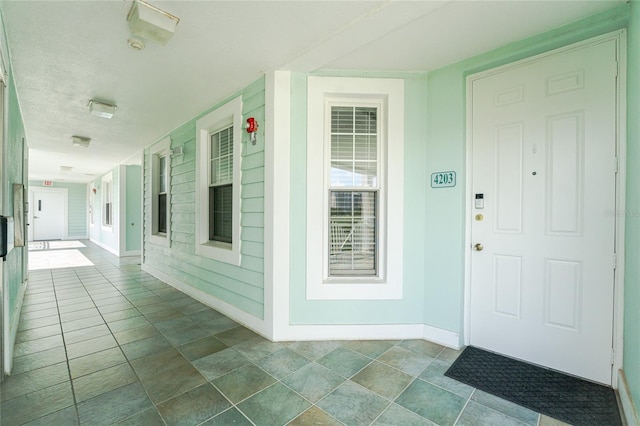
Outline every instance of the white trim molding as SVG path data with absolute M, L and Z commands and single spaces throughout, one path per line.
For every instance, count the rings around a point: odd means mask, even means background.
M 470 343 L 471 317 L 471 260 L 472 248 L 471 233 L 473 212 L 472 189 L 472 128 L 469 124 L 473 113 L 471 100 L 474 80 L 496 74 L 512 68 L 535 62 L 550 56 L 613 40 L 617 45 L 617 58 L 618 64 L 616 93 L 617 99 L 616 110 L 616 121 L 617 137 L 616 144 L 617 164 L 615 204 L 617 212 L 626 212 L 626 151 L 627 143 L 626 129 L 627 125 L 626 112 L 626 55 L 627 45 L 625 28 L 613 32 L 571 44 L 537 55 L 467 76 L 466 83 L 466 158 L 466 202 L 465 247 L 464 298 L 464 312 L 463 341 L 466 346 Z M 625 254 L 625 215 L 616 215 L 615 244 L 616 263 L 614 276 L 613 349 L 613 363 L 611 373 L 611 384 L 614 389 L 619 385 L 615 372 L 621 369 L 623 364 L 624 286 Z
M 150 202 L 151 214 L 151 224 L 147 224 L 146 229 L 150 244 L 151 243 L 165 247 L 170 247 L 171 235 L 171 149 L 171 139 L 167 137 L 150 147 L 149 151 L 151 190 L 151 198 Z M 166 232 L 160 233 L 158 229 L 159 210 L 158 203 L 160 171 L 160 158 L 165 157 L 166 177 Z
M 323 77 L 310 76 L 307 81 L 307 252 L 306 298 L 312 300 L 397 300 L 403 297 L 404 171 L 404 81 L 400 79 Z M 379 176 L 381 191 L 379 214 L 379 234 L 377 243 L 379 254 L 377 276 L 339 279 L 327 276 L 328 250 L 328 229 L 327 156 L 330 151 L 327 147 L 328 119 L 326 110 L 328 103 L 349 99 L 356 104 L 367 102 L 383 105 L 379 119 L 382 123 L 381 141 L 383 145 L 380 154 L 381 167 Z
M 628 385 L 624 372 L 621 368 L 619 371 L 618 369 L 617 386 L 618 391 L 621 407 L 622 405 L 622 413 L 627 426 L 640 426 L 640 417 L 635 405 L 630 391 Z
M 290 246 L 290 156 L 291 122 L 291 71 L 275 71 L 265 75 L 265 122 L 270 124 L 265 127 L 265 187 L 264 270 L 265 295 L 264 314 L 265 321 L 271 329 L 267 337 L 273 340 L 282 340 L 284 332 L 289 325 Z
M 242 147 L 242 97 L 239 96 L 211 112 L 196 121 L 196 206 L 195 225 L 196 233 L 195 250 L 196 254 L 234 265 L 241 265 L 241 169 Z M 229 125 L 233 125 L 233 151 L 232 210 L 232 243 L 221 243 L 209 240 L 209 168 L 210 134 Z

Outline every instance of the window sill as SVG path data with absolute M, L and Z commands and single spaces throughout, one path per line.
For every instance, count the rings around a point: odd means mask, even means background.
M 196 254 L 213 259 L 214 260 L 239 266 L 240 264 L 240 255 L 239 244 L 235 244 L 210 241 L 209 241 L 196 245 Z
M 165 233 L 158 233 L 156 234 L 152 234 L 150 237 L 150 241 L 152 244 L 169 247 L 169 245 L 170 239 L 169 239 L 167 234 Z

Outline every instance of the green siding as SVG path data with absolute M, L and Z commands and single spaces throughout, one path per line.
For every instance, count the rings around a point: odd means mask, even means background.
M 7 131 L 4 143 L 4 168 L 2 177 L 4 196 L 2 211 L 3 216 L 13 216 L 14 205 L 13 200 L 13 183 L 29 185 L 24 179 L 24 168 L 25 132 L 12 74 L 10 72 L 9 83 L 5 89 L 8 93 L 8 110 L 5 116 L 7 120 Z M 20 308 L 17 304 L 21 286 L 26 281 L 27 277 L 23 267 L 28 253 L 26 247 L 16 247 L 8 254 L 4 263 L 4 273 L 7 280 L 5 287 L 8 293 L 8 318 L 13 320 L 15 311 Z M 9 323 L 10 330 L 14 325 Z
M 248 87 L 183 125 L 170 133 L 172 147 L 183 146 L 184 155 L 171 157 L 170 248 L 155 244 L 149 239 L 151 223 L 151 162 L 150 147 L 145 149 L 143 186 L 144 192 L 144 263 L 180 281 L 236 307 L 260 319 L 264 318 L 264 136 L 263 126 L 265 113 L 265 88 L 264 79 L 259 79 Z M 240 267 L 195 255 L 195 232 L 196 196 L 195 191 L 196 169 L 196 132 L 195 123 L 198 118 L 214 110 L 240 94 L 243 100 L 242 123 L 249 117 L 255 117 L 261 126 L 255 147 L 249 140 L 249 135 L 243 130 L 241 208 L 241 263 Z
M 61 182 L 53 181 L 53 188 L 66 188 L 68 191 L 68 238 L 86 239 L 88 236 L 87 228 L 88 216 L 87 185 L 82 183 L 75 183 Z M 30 189 L 43 187 L 41 181 L 30 181 L 29 185 Z

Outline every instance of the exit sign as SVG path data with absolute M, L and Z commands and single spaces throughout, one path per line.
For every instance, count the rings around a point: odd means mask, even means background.
M 44 180 L 46 181 L 43 181 L 43 186 L 48 187 L 53 186 L 53 181 L 48 180 Z

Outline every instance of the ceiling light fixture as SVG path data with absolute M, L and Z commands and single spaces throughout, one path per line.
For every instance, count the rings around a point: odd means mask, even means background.
M 155 41 L 161 44 L 166 44 L 173 35 L 180 19 L 175 16 L 152 5 L 141 0 L 134 0 L 131 8 L 128 14 L 127 19 L 131 33 L 135 36 Z
M 73 167 L 69 166 L 60 166 L 60 171 L 63 172 L 67 172 L 67 173 L 72 171 Z
M 91 139 L 87 137 L 77 136 L 72 136 L 71 139 L 72 139 L 72 143 L 74 147 L 82 147 L 86 148 L 89 146 Z
M 117 107 L 114 105 L 102 102 L 95 100 L 90 100 L 88 105 L 90 112 L 92 115 L 104 118 L 111 119 L 113 116 Z

